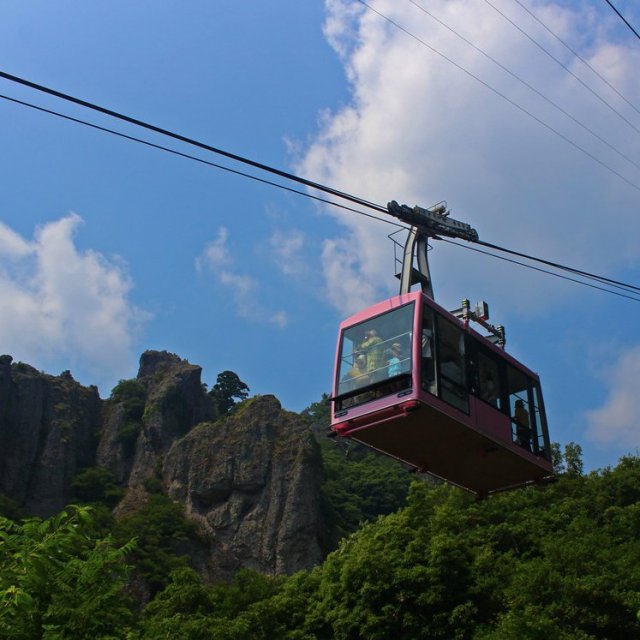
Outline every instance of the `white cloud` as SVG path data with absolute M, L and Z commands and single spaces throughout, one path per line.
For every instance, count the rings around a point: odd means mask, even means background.
M 23 239 L 20 235 L 0 221 L 0 259 L 13 259 L 23 257 L 31 253 L 32 249 L 27 241 Z
M 237 315 L 253 322 L 267 322 L 279 328 L 285 328 L 288 323 L 287 315 L 283 310 L 273 311 L 266 308 L 258 302 L 258 294 L 260 289 L 258 281 L 251 276 L 237 272 L 233 268 L 233 261 L 228 246 L 228 230 L 224 227 L 220 227 L 215 240 L 207 244 L 201 256 L 197 257 L 195 261 L 196 269 L 201 273 L 206 266 L 208 271 L 213 274 L 217 282 L 228 290 Z
M 305 246 L 305 237 L 303 232 L 295 229 L 286 232 L 280 231 L 275 231 L 269 239 L 272 254 L 277 266 L 282 273 L 287 276 L 302 277 L 308 270 L 303 254 Z
M 207 245 L 202 255 L 196 259 L 196 267 L 199 272 L 205 265 L 213 269 L 217 268 L 221 268 L 231 263 L 231 259 L 227 248 L 228 232 L 225 227 L 219 227 L 216 238 Z
M 97 383 L 112 383 L 131 367 L 133 356 L 132 349 L 134 336 L 148 316 L 132 305 L 128 299 L 132 284 L 123 264 L 116 260 L 109 260 L 95 251 L 78 251 L 74 243 L 74 233 L 82 221 L 78 215 L 72 214 L 57 221 L 46 224 L 37 229 L 33 240 L 28 241 L 4 225 L 0 225 L 0 298 L 3 302 L 0 317 L 0 350 L 41 368 L 47 368 L 58 362 L 87 371 Z
M 475 226 L 484 240 L 594 271 L 611 272 L 622 264 L 637 264 L 640 259 L 640 245 L 634 240 L 640 234 L 639 191 L 631 187 L 442 57 L 447 57 L 513 100 L 623 175 L 640 184 L 637 172 L 624 160 L 412 4 L 378 0 L 371 4 L 429 45 L 425 47 L 372 12 L 345 0 L 327 0 L 326 37 L 343 60 L 351 86 L 351 100 L 341 108 L 322 114 L 318 134 L 299 161 L 297 170 L 307 177 L 382 204 L 394 198 L 402 203 L 428 206 L 446 197 L 454 216 Z M 488 5 L 467 0 L 437 0 L 428 4 L 417 2 L 582 121 L 631 158 L 638 155 L 633 131 Z M 328 297 L 344 313 L 394 292 L 391 245 L 386 239 L 387 227 L 348 212 L 326 208 L 344 227 L 343 239 L 326 241 L 324 266 Z M 436 289 L 456 290 L 455 301 L 471 289 L 484 296 L 489 283 L 500 282 L 500 291 L 509 292 L 510 307 L 525 312 L 546 307 L 564 298 L 570 290 L 560 282 L 485 258 L 477 270 L 469 251 L 444 247 L 439 243 L 433 270 Z M 640 92 L 640 50 L 613 41 L 603 20 L 595 33 L 593 10 L 579 6 L 569 9 L 546 1 L 535 6 L 546 23 L 593 62 L 614 83 L 625 79 L 622 88 L 631 98 Z M 625 106 L 541 27 L 523 14 L 513 17 L 578 74 L 585 77 L 622 111 Z M 605 211 L 615 211 L 617 225 L 602 224 Z
M 601 408 L 585 413 L 588 426 L 587 436 L 596 443 L 607 445 L 613 445 L 619 448 L 627 447 L 632 450 L 640 447 L 640 424 L 638 418 L 638 382 L 640 378 L 640 345 L 628 350 L 611 366 L 605 368 L 601 377 L 607 386 L 608 391 L 606 400 Z

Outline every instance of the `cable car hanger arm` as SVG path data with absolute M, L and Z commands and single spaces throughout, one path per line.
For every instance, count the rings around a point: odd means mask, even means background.
M 411 225 L 405 246 L 401 272 L 398 276 L 400 280 L 400 295 L 404 294 L 409 292 L 413 284 L 419 283 L 423 291 L 429 298 L 434 299 L 433 287 L 427 258 L 428 244 L 428 239 L 443 236 L 462 239 L 473 242 L 478 242 L 478 233 L 470 225 L 451 218 L 445 204 L 441 203 L 428 209 L 417 206 L 412 208 L 406 205 L 399 205 L 396 201 L 392 201 L 387 204 L 389 214 Z M 414 254 L 417 258 L 418 270 L 413 267 Z
M 400 295 L 408 293 L 413 284 L 419 283 L 423 291 L 429 298 L 434 299 L 433 287 L 428 260 L 428 238 L 436 238 L 445 236 L 464 239 L 471 242 L 479 242 L 478 232 L 469 225 L 451 218 L 445 204 L 441 203 L 428 209 L 417 206 L 413 208 L 406 205 L 400 205 L 395 201 L 390 201 L 387 206 L 390 214 L 411 225 L 404 249 L 401 273 L 397 276 L 400 280 Z M 504 349 L 505 345 L 505 331 L 502 325 L 495 326 L 487 322 L 489 316 L 487 303 L 482 303 L 482 308 L 478 307 L 472 311 L 468 299 L 463 299 L 461 308 L 454 310 L 452 314 L 467 323 L 472 320 L 485 328 L 491 335 L 490 339 Z M 414 255 L 417 259 L 418 269 L 413 268 Z

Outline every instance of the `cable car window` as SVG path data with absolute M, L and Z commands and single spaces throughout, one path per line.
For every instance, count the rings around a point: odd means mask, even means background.
M 411 303 L 346 329 L 342 333 L 340 349 L 340 358 L 337 376 L 337 397 L 350 393 L 350 398 L 346 398 L 340 403 L 343 408 L 410 387 L 412 366 L 411 349 L 411 339 L 413 324 L 414 304 Z M 403 377 L 407 380 L 404 384 L 383 385 L 388 380 L 396 380 Z M 372 386 L 376 388 L 371 393 L 353 394 L 355 390 L 368 388 Z
M 534 452 L 547 458 L 549 457 L 548 446 L 548 441 L 546 419 L 544 412 L 541 391 L 538 383 L 534 381 L 531 397 L 531 405 L 533 409 L 533 419 L 532 423 L 533 431 L 532 438 L 533 450 Z
M 469 413 L 469 404 L 466 380 L 464 332 L 456 325 L 438 315 L 437 334 L 437 361 L 439 372 L 440 390 L 440 397 L 445 401 L 464 412 Z
M 477 357 L 478 376 L 477 380 L 478 388 L 477 393 L 480 398 L 497 409 L 503 410 L 503 402 L 500 391 L 500 378 L 499 363 L 483 351 L 479 351 Z
M 530 451 L 532 448 L 532 407 L 530 406 L 529 389 L 530 380 L 524 373 L 518 370 L 514 366 L 507 365 L 507 378 L 509 406 L 512 423 L 512 436 L 515 443 Z
M 437 396 L 437 388 L 435 370 L 434 320 L 433 310 L 426 306 L 423 309 L 423 315 L 421 341 L 421 383 L 423 389 Z

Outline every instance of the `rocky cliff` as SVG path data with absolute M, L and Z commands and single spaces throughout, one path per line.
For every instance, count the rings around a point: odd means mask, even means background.
M 56 377 L 45 374 L 24 363 L 12 363 L 12 356 L 0 356 L 0 491 L 29 513 L 47 517 L 60 510 L 70 500 L 70 482 L 80 469 L 93 464 L 98 435 L 101 427 L 101 401 L 96 387 L 86 388 L 77 383 L 68 371 Z
M 271 575 L 294 572 L 302 567 L 309 568 L 321 560 L 321 554 L 318 542 L 320 474 L 318 452 L 307 424 L 298 415 L 283 411 L 275 396 L 263 396 L 246 401 L 236 414 L 213 423 L 199 425 L 183 438 L 176 440 L 166 455 L 162 468 L 162 478 L 170 496 L 184 504 L 189 518 L 196 522 L 208 541 L 208 552 L 201 571 L 210 577 L 231 575 L 241 567 L 248 567 Z
M 56 378 L 0 355 L 0 491 L 30 513 L 47 516 L 62 508 L 71 498 L 70 482 L 82 468 L 98 465 L 109 470 L 126 492 L 114 511 L 116 517 L 125 517 L 148 502 L 151 492 L 162 491 L 183 506 L 185 516 L 196 524 L 199 534 L 188 549 L 193 564 L 209 579 L 226 579 L 245 566 L 272 575 L 310 568 L 322 558 L 319 545 L 321 458 L 305 417 L 284 411 L 274 396 L 255 397 L 242 403 L 234 413 L 220 418 L 201 381 L 201 368 L 166 352 L 151 351 L 143 353 L 137 378 L 117 385 L 109 400 L 100 400 L 96 387 L 83 388 L 66 372 Z
M 155 472 L 156 465 L 175 440 L 183 436 L 198 423 L 214 417 L 215 411 L 204 390 L 201 381 L 201 368 L 167 352 L 147 351 L 141 356 L 138 377 L 126 385 L 118 385 L 105 407 L 104 425 L 97 452 L 97 463 L 111 471 L 119 483 L 133 487 L 139 486 Z

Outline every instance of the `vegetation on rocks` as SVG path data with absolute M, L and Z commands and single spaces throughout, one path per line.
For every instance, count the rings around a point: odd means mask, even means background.
M 6 381 L 5 397 L 20 409 L 20 421 L 4 419 L 6 447 L 0 453 L 4 471 L 0 503 L 0 638 L 121 639 L 352 639 L 587 640 L 640 638 L 640 457 L 626 456 L 615 467 L 584 474 L 580 445 L 553 446 L 553 462 L 560 479 L 553 485 L 521 489 L 479 501 L 458 489 L 417 479 L 399 464 L 325 436 L 329 421 L 329 401 L 326 396 L 299 415 L 284 410 L 272 395 L 245 399 L 248 389 L 236 376 L 219 378 L 218 394 L 233 403 L 212 422 L 212 399 L 201 386 L 199 368 L 163 351 L 144 355 L 138 379 L 119 383 L 108 402 L 107 421 L 96 455 L 92 437 L 100 411 L 99 399 L 93 392 L 86 403 L 65 403 L 65 417 L 88 416 L 64 443 L 59 423 L 60 384 L 82 395 L 69 375 L 61 381 L 30 370 L 26 379 L 14 377 L 10 360 L 0 360 Z M 47 518 L 26 517 L 31 505 L 49 508 L 63 499 L 76 503 Z M 52 403 L 33 404 L 28 394 L 8 395 L 17 388 L 54 390 Z M 118 431 L 129 422 L 142 425 L 128 452 L 123 453 Z M 8 455 L 10 451 L 33 450 L 32 469 Z M 37 492 L 29 494 L 33 481 L 18 486 L 18 477 L 36 478 Z M 152 403 L 153 415 L 143 416 Z
M 261 639 L 450 638 L 477 640 L 538 639 L 591 640 L 640 637 L 640 458 L 627 456 L 614 467 L 586 475 L 564 472 L 555 485 L 512 491 L 479 502 L 456 488 L 413 481 L 405 508 L 362 526 L 312 571 L 272 578 L 245 569 L 229 584 L 205 584 L 194 570 L 175 564 L 156 585 L 164 585 L 140 612 L 126 597 L 127 564 L 152 563 L 166 568 L 174 562 L 158 551 L 174 537 L 189 532 L 161 498 L 119 530 L 117 543 L 112 536 L 93 537 L 89 509 L 72 509 L 46 521 L 28 520 L 20 524 L 0 520 L 0 630 L 11 638 L 118 638 Z M 119 536 L 132 537 L 125 545 Z

